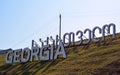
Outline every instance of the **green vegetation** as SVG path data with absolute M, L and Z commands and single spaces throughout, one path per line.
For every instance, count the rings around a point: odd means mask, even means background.
M 91 42 L 90 45 L 82 46 L 73 47 L 67 48 L 65 49 L 67 53 L 67 57 L 66 59 L 60 58 L 56 60 L 46 61 L 37 61 L 25 63 L 15 64 L 9 65 L 5 64 L 5 55 L 0 55 L 0 75 L 22 75 L 42 75 L 120 75 L 120 33 L 116 35 L 116 39 L 115 40 L 111 40 L 110 36 L 107 36 L 107 42 L 103 43 L 104 42 L 96 43 L 96 44 Z

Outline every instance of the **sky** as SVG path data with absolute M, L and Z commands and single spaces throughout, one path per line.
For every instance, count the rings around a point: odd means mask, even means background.
M 61 14 L 62 20 L 62 35 L 67 32 L 77 32 L 75 31 L 80 30 L 84 31 L 87 28 L 91 29 L 95 27 L 96 26 L 102 27 L 103 25 L 113 23 L 116 25 L 116 29 L 117 33 L 120 32 L 120 8 L 120 0 L 0 0 L 0 49 L 9 49 L 7 48 L 17 49 L 27 47 L 31 47 L 31 41 L 33 40 L 38 41 L 39 39 L 40 38 L 44 40 L 47 38 L 45 37 L 53 36 L 54 39 L 56 35 L 59 34 L 59 14 Z

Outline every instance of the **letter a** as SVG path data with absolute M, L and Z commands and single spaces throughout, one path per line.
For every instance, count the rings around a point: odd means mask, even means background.
M 63 42 L 61 41 L 63 40 L 60 40 L 56 53 L 54 58 L 57 59 L 57 56 L 61 54 L 62 54 L 65 59 L 66 57 L 66 55 Z

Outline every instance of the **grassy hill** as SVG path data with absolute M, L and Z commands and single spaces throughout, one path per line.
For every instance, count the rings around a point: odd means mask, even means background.
M 5 55 L 0 55 L 0 75 L 18 75 L 35 75 L 33 74 L 38 75 L 120 75 L 120 33 L 116 35 L 116 39 L 115 40 L 111 40 L 108 35 L 107 38 L 108 41 L 105 44 L 101 42 L 98 44 L 96 44 L 92 42 L 89 44 L 91 45 L 81 46 L 67 48 L 65 49 L 67 53 L 67 58 L 65 59 L 60 58 L 56 60 L 44 61 L 37 61 L 25 63 L 15 64 L 9 65 L 5 64 Z

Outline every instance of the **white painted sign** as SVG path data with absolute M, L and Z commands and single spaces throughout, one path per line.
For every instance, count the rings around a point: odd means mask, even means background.
M 11 51 L 8 51 L 7 55 L 6 53 L 6 63 L 9 64 L 15 63 L 26 62 L 33 61 L 33 59 L 38 60 L 46 61 L 47 60 L 53 60 L 57 59 L 59 55 L 63 57 L 64 58 L 66 58 L 67 57 L 65 49 L 65 47 L 75 46 L 75 45 L 77 46 L 89 44 L 92 41 L 96 43 L 96 42 L 105 41 L 105 36 L 106 36 L 105 34 L 107 33 L 112 35 L 112 39 L 115 39 L 116 29 L 116 28 L 115 24 L 112 23 L 108 25 L 105 25 L 101 28 L 97 26 L 92 29 L 93 30 L 88 29 L 88 28 L 83 31 L 79 30 L 75 33 L 71 32 L 70 33 L 66 33 L 63 35 L 63 39 L 60 39 L 58 35 L 56 35 L 56 40 L 53 39 L 51 35 L 51 37 L 46 37 L 48 38 L 44 41 L 41 40 L 43 39 L 39 39 L 39 40 L 41 44 L 41 48 L 33 39 L 32 41 L 32 45 L 31 49 L 29 48 L 19 49 Z M 97 29 L 100 32 L 98 33 L 102 35 L 102 39 L 100 39 L 96 38 L 96 34 L 95 33 Z M 84 34 L 85 34 L 88 33 L 88 38 L 86 40 L 88 41 L 82 41 L 84 40 L 83 38 Z M 78 41 L 76 43 L 75 39 L 77 36 Z M 51 44 L 50 45 L 50 40 L 53 43 Z M 69 40 L 68 41 L 68 42 L 65 41 Z M 67 39 L 65 38 L 68 37 Z

